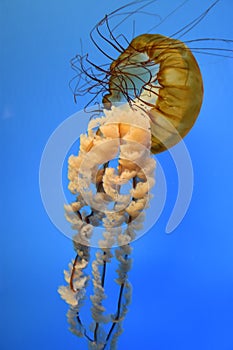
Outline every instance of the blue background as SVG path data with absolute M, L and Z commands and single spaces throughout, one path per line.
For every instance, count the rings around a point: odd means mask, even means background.
M 87 349 L 86 343 L 72 335 L 68 330 L 65 314 L 67 307 L 57 293 L 57 287 L 63 283 L 63 270 L 74 255 L 70 240 L 57 231 L 50 221 L 41 202 L 38 177 L 41 154 L 49 136 L 62 121 L 85 105 L 87 97 L 75 105 L 68 84 L 73 75 L 68 62 L 80 49 L 79 41 L 82 37 L 84 49 L 95 61 L 95 48 L 91 46 L 88 34 L 95 23 L 107 13 L 128 2 L 120 0 L 116 2 L 87 0 L 83 2 L 68 0 L 15 1 L 1 0 L 1 54 L 0 149 L 1 154 L 0 211 L 1 215 L 0 306 L 0 350 L 21 349 L 27 350 L 52 349 Z M 170 235 L 165 235 L 165 227 L 175 201 L 177 190 L 176 170 L 168 153 L 161 154 L 158 158 L 165 172 L 168 186 L 167 203 L 158 223 L 145 236 L 134 243 L 133 257 L 134 261 L 130 277 L 133 287 L 133 300 L 124 324 L 124 332 L 119 341 L 119 349 L 194 350 L 233 350 L 233 236 L 232 227 L 233 205 L 233 181 L 232 147 L 233 113 L 232 102 L 233 60 L 225 58 L 197 55 L 203 76 L 205 91 L 204 103 L 198 120 L 185 141 L 192 159 L 195 177 L 193 197 L 188 212 L 179 227 Z M 222 0 L 203 21 L 188 34 L 187 38 L 207 37 L 224 37 L 233 39 L 232 19 L 233 5 L 232 0 Z M 175 14 L 156 31 L 167 35 L 195 17 L 196 3 L 191 0 L 187 11 Z M 170 11 L 175 7 L 173 0 L 154 3 L 155 12 L 159 14 L 165 9 Z M 138 31 L 145 29 L 145 21 L 136 22 Z M 207 8 L 211 1 L 202 0 L 202 9 Z M 220 43 L 212 45 L 221 47 Z M 114 303 L 115 298 L 109 295 Z

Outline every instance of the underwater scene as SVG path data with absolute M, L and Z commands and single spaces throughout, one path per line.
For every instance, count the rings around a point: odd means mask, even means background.
M 233 4 L 231 0 L 142 0 L 113 2 L 88 0 L 84 2 L 69 0 L 31 2 L 24 0 L 17 2 L 0 0 L 1 41 L 0 118 L 1 165 L 0 306 L 0 349 L 68 350 L 140 350 L 233 350 L 233 233 L 231 221 L 233 213 L 233 158 L 232 154 L 233 100 Z

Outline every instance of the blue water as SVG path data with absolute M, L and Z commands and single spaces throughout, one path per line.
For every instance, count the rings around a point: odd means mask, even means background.
M 1 350 L 21 349 L 28 350 L 88 349 L 85 340 L 77 338 L 69 332 L 65 315 L 67 307 L 57 294 L 57 287 L 63 283 L 63 270 L 74 255 L 71 242 L 54 227 L 45 211 L 41 200 L 38 179 L 40 160 L 45 145 L 50 135 L 63 120 L 83 107 L 88 101 L 88 97 L 81 98 L 75 106 L 68 84 L 73 75 L 68 62 L 80 49 L 80 38 L 82 38 L 84 52 L 89 52 L 93 60 L 98 59 L 88 35 L 93 25 L 105 15 L 126 2 L 122 0 L 113 5 L 106 0 L 99 2 L 92 0 L 81 2 L 72 0 L 66 1 L 13 1 L 1 0 L 1 59 L 1 97 L 0 106 L 1 180 L 0 185 L 1 197 L 0 324 L 1 328 L 0 345 Z M 232 103 L 233 59 L 198 54 L 197 58 L 203 75 L 205 94 L 202 110 L 194 128 L 185 139 L 192 160 L 195 178 L 193 195 L 190 207 L 179 227 L 170 235 L 165 234 L 165 228 L 177 195 L 177 173 L 168 152 L 158 156 L 166 176 L 168 191 L 166 206 L 157 224 L 145 235 L 133 244 L 133 267 L 129 275 L 133 288 L 133 300 L 124 324 L 124 332 L 119 341 L 119 349 L 192 350 L 233 350 L 233 237 L 232 226 L 233 204 L 233 165 L 232 148 L 233 112 Z M 233 4 L 231 0 L 222 0 L 202 22 L 189 33 L 187 38 L 233 38 L 232 19 Z M 171 34 L 196 16 L 196 4 L 191 0 L 187 11 L 173 15 L 155 30 L 163 34 Z M 155 12 L 163 16 L 174 8 L 174 1 L 164 0 L 155 4 Z M 138 21 L 136 25 L 136 32 L 146 29 L 147 21 Z M 211 2 L 202 0 L 202 9 L 207 8 Z M 77 124 L 77 138 L 80 132 Z M 211 46 L 222 46 L 218 43 Z M 153 216 L 153 207 L 150 212 Z

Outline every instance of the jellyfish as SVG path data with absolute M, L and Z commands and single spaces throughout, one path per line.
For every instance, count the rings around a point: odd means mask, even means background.
M 69 191 L 74 195 L 74 201 L 65 206 L 66 219 L 71 223 L 74 233 L 72 240 L 76 255 L 64 273 L 66 284 L 57 290 L 69 306 L 67 317 L 70 329 L 77 336 L 86 338 L 89 349 L 101 350 L 116 349 L 118 339 L 123 330 L 122 324 L 128 310 L 132 295 L 132 288 L 128 278 L 132 263 L 132 242 L 137 238 L 137 233 L 143 226 L 147 209 L 150 205 L 151 191 L 155 183 L 156 162 L 154 155 L 164 151 L 177 144 L 192 128 L 200 111 L 203 98 L 203 84 L 200 70 L 192 51 L 185 43 L 174 37 L 177 33 L 169 37 L 158 34 L 142 34 L 129 41 L 124 37 L 127 46 L 123 47 L 110 24 L 112 18 L 120 14 L 125 18 L 144 9 L 151 1 L 134 1 L 104 17 L 91 32 L 91 39 L 97 48 L 111 61 L 109 66 L 96 64 L 89 59 L 87 55 L 78 55 L 70 62 L 77 73 L 74 94 L 75 100 L 84 94 L 94 95 L 95 107 L 90 119 L 87 132 L 81 135 L 79 149 L 76 154 L 69 157 L 68 166 Z M 118 264 L 115 282 L 118 286 L 115 309 L 109 313 L 104 304 L 107 297 L 106 286 L 107 270 L 114 259 Z M 82 310 L 88 297 L 87 293 L 90 283 L 93 289 L 90 297 L 92 321 L 90 327 L 83 323 Z M 102 49 L 94 38 L 94 32 L 109 45 L 118 52 L 118 56 L 114 59 Z M 203 18 L 218 1 L 216 1 L 203 13 L 186 27 L 181 29 L 180 33 L 188 31 Z M 95 241 L 98 248 L 94 257 L 92 250 Z M 105 36 L 101 30 L 104 24 L 107 32 Z M 97 228 L 101 228 L 101 235 L 96 234 Z M 127 8 L 140 6 L 130 12 Z M 96 101 L 100 95 L 101 104 Z

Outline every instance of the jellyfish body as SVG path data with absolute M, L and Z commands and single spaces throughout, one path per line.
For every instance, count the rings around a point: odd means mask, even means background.
M 108 107 L 117 102 L 121 101 L 125 98 L 130 102 L 135 103 L 147 111 L 151 121 L 152 140 L 151 151 L 154 153 L 159 153 L 173 146 L 181 140 L 189 131 L 195 122 L 201 108 L 203 96 L 203 86 L 201 73 L 198 65 L 192 53 L 189 49 L 183 42 L 157 34 L 145 34 L 137 37 L 133 40 L 125 51 L 112 63 L 110 68 L 109 91 L 103 98 L 103 103 Z

